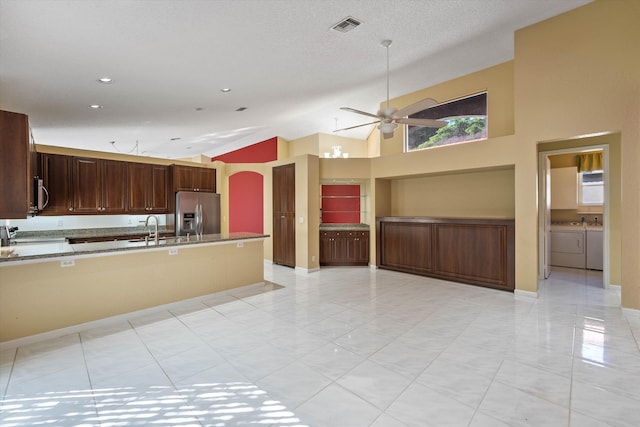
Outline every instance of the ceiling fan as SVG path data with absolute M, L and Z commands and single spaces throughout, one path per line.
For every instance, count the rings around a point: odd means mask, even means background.
M 377 121 L 339 129 L 334 132 L 352 129 L 373 124 L 379 123 L 378 128 L 383 134 L 384 139 L 391 138 L 398 124 L 406 124 L 414 126 L 439 128 L 447 126 L 447 122 L 438 120 L 413 118 L 408 118 L 408 116 L 438 104 L 435 100 L 428 98 L 415 103 L 401 109 L 389 106 L 389 47 L 393 41 L 384 39 L 380 44 L 387 49 L 387 96 L 386 107 L 373 114 L 352 108 L 348 107 L 341 107 L 341 110 L 349 111 L 358 114 L 378 119 Z

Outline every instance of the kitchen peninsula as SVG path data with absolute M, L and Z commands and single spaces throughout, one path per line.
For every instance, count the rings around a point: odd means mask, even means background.
M 157 242 L 140 239 L 71 244 L 66 241 L 14 245 L 2 248 L 0 258 L 0 343 L 64 328 L 238 287 L 262 282 L 264 278 L 263 240 L 269 236 L 253 233 L 208 234 L 198 238 L 166 237 Z

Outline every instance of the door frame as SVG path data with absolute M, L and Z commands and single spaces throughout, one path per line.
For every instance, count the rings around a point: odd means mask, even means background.
M 603 153 L 603 165 L 604 179 L 603 177 L 604 194 L 603 219 L 603 238 L 603 287 L 608 289 L 611 285 L 610 280 L 610 272 L 609 213 L 610 206 L 609 191 L 610 180 L 609 177 L 610 172 L 609 161 L 609 144 L 598 144 L 594 145 L 539 152 L 538 167 L 538 225 L 539 235 L 538 242 L 539 256 L 538 254 L 539 265 L 538 274 L 539 280 L 546 279 L 545 272 L 549 267 L 548 253 L 549 237 L 550 211 L 546 209 L 547 205 L 547 195 L 551 195 L 550 180 L 546 179 L 548 172 L 547 167 L 549 156 L 563 154 L 588 152 L 600 149 Z

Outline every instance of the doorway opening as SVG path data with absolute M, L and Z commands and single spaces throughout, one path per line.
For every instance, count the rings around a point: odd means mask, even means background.
M 573 267 L 575 274 L 567 277 L 593 277 L 598 284 L 600 274 L 597 270 L 601 270 L 601 287 L 606 288 L 611 287 L 610 231 L 611 215 L 610 185 L 611 181 L 610 166 L 610 145 L 602 140 L 602 136 L 563 141 L 546 142 L 539 144 L 538 216 L 539 220 L 539 279 L 547 279 L 553 274 L 559 275 L 568 267 Z M 566 209 L 552 209 L 551 203 L 552 198 L 551 158 L 577 156 L 594 152 L 602 152 L 602 183 L 603 201 L 602 205 L 592 209 L 579 202 L 577 193 L 573 193 L 577 207 L 559 206 Z M 601 236 L 601 256 L 601 266 L 587 265 L 587 256 L 593 257 L 593 251 L 588 252 L 597 246 L 593 243 Z M 575 188 L 571 191 L 577 191 L 580 184 L 580 174 L 573 173 Z M 567 247 L 566 253 L 552 252 L 552 247 L 557 251 L 563 251 L 562 246 Z M 552 242 L 552 230 L 555 230 L 555 242 Z M 591 247 L 587 248 L 589 237 L 592 241 Z

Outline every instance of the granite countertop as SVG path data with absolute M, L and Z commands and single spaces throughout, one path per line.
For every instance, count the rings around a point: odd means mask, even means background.
M 221 242 L 243 240 L 268 237 L 268 235 L 253 233 L 228 233 L 226 234 L 211 234 L 198 236 L 161 237 L 157 244 L 152 240 L 148 242 L 143 239 L 123 240 L 114 240 L 98 242 L 72 244 L 65 240 L 56 239 L 35 241 L 31 243 L 20 243 L 0 248 L 0 264 L 12 262 L 40 260 L 45 261 L 58 257 L 64 257 L 84 255 L 91 255 L 119 251 L 157 249 L 175 246 L 181 246 L 201 244 L 211 244 Z
M 336 224 L 332 223 L 326 224 L 320 224 L 319 230 L 330 230 L 369 230 L 370 226 L 367 224 Z

